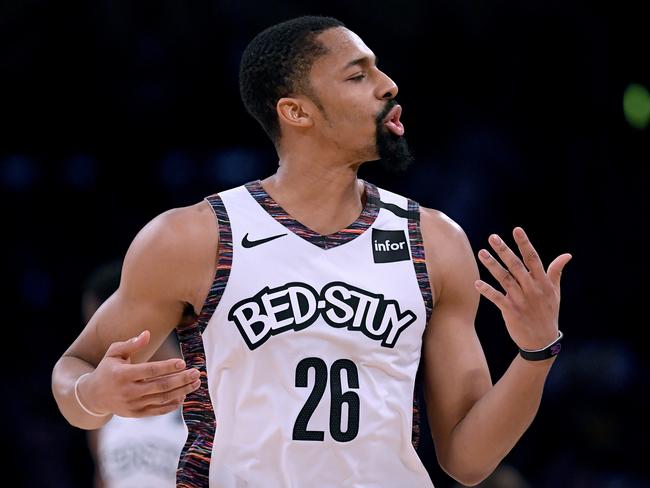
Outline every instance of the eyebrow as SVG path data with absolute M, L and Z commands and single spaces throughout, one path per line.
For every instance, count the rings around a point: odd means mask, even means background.
M 379 57 L 375 56 L 372 58 L 368 56 L 364 56 L 353 60 L 346 64 L 342 70 L 343 71 L 345 71 L 350 68 L 354 66 L 360 66 L 358 65 L 369 64 L 373 58 L 375 67 L 378 63 L 378 58 Z

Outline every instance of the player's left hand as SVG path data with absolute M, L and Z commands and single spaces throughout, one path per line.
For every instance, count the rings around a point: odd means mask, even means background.
M 523 262 L 506 244 L 497 234 L 490 235 L 489 243 L 508 268 L 504 268 L 486 249 L 481 249 L 478 254 L 480 260 L 501 285 L 506 293 L 502 293 L 483 281 L 478 280 L 474 283 L 478 291 L 497 306 L 501 311 L 509 334 L 518 347 L 533 350 L 543 348 L 557 338 L 560 297 L 560 279 L 563 268 L 573 256 L 569 252 L 559 256 L 549 265 L 546 273 L 539 256 L 521 227 L 517 227 L 512 231 L 515 241 L 523 258 Z

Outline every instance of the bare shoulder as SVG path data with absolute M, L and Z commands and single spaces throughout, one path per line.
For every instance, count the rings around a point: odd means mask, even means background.
M 194 252 L 210 246 L 212 239 L 216 239 L 216 220 L 208 203 L 204 201 L 189 206 L 170 209 L 156 216 L 145 225 L 134 238 L 133 243 L 136 247 L 136 251 L 144 247 L 148 253 L 154 253 L 153 257 L 160 261 L 175 260 L 191 260 Z
M 152 231 L 158 233 L 160 237 L 183 240 L 183 233 L 189 233 L 193 236 L 214 230 L 215 220 L 214 214 L 208 202 L 204 200 L 188 206 L 173 208 L 161 213 L 149 222 L 146 228 L 150 227 Z M 207 229 L 210 225 L 208 224 L 212 224 L 213 229 Z M 189 241 L 192 239 L 185 239 Z
M 421 228 L 425 246 L 429 246 L 435 248 L 443 247 L 446 252 L 453 252 L 459 244 L 463 244 L 468 241 L 466 234 L 461 225 L 440 210 L 423 207 L 420 208 Z
M 449 273 L 466 270 L 471 274 L 477 268 L 470 242 L 462 226 L 440 210 L 420 206 L 420 219 L 421 229 L 428 273 L 434 294 L 434 304 L 441 295 L 443 286 Z
M 155 282 L 155 276 L 163 280 L 164 286 L 182 300 L 194 305 L 195 310 L 200 310 L 204 297 L 201 291 L 209 289 L 214 271 L 215 260 L 218 243 L 218 231 L 217 220 L 209 203 L 204 200 L 193 205 L 169 209 L 150 220 L 136 235 L 125 257 L 123 273 L 128 274 L 131 269 L 137 274 L 147 273 L 149 283 Z

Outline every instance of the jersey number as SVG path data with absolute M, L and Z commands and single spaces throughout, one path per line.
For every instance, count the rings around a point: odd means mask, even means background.
M 359 385 L 357 366 L 349 359 L 338 359 L 332 365 L 330 371 L 331 404 L 330 411 L 330 432 L 333 439 L 340 442 L 347 442 L 352 440 L 357 436 L 359 428 L 359 407 L 360 403 L 358 394 L 352 391 L 342 392 L 341 379 L 341 371 L 345 369 L 347 374 L 347 381 L 349 388 L 358 389 Z M 307 430 L 308 423 L 323 395 L 327 384 L 327 365 L 321 358 L 310 357 L 302 360 L 297 364 L 295 386 L 302 388 L 308 387 L 308 370 L 313 367 L 315 371 L 315 380 L 313 389 L 295 421 L 293 432 L 293 440 L 324 441 L 324 431 Z M 344 432 L 341 428 L 341 414 L 343 404 L 347 404 L 348 416 L 347 427 Z

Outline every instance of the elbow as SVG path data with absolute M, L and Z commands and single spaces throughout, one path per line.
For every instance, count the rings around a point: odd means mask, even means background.
M 71 426 L 84 429 L 84 427 L 75 421 L 74 417 L 66 414 L 65 401 L 63 394 L 59 391 L 60 385 L 57 385 L 53 374 L 51 388 L 52 394 L 59 411 L 63 417 Z
M 489 477 L 493 470 L 491 471 L 481 471 L 470 469 L 449 469 L 443 466 L 443 470 L 452 478 L 459 483 L 464 486 L 475 486 L 477 485 Z
M 466 460 L 439 459 L 439 464 L 445 473 L 463 486 L 476 486 L 490 476 L 497 466 L 486 468 L 476 465 L 470 461 Z
M 93 430 L 82 424 L 84 423 L 75 421 L 75 419 L 71 417 L 66 416 L 63 412 L 61 412 L 64 418 L 70 426 L 80 429 L 85 430 Z
M 469 477 L 462 479 L 456 479 L 456 482 L 457 481 L 464 486 L 475 486 L 477 485 L 486 479 L 489 475 L 489 474 L 485 476 L 475 477 Z

